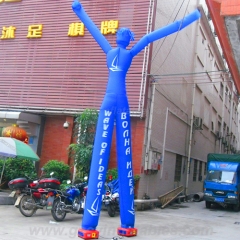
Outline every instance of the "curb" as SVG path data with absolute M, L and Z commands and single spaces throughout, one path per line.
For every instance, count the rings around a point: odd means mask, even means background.
M 0 191 L 0 205 L 14 205 L 15 201 L 15 198 L 13 197 L 9 197 L 10 192 L 5 191 L 7 192 Z

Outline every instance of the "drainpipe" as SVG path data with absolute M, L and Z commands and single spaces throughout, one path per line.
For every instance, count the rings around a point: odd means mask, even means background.
M 142 79 L 140 91 L 139 105 L 138 109 L 141 113 L 140 118 L 142 118 L 144 114 L 144 103 L 146 91 L 147 77 L 148 70 L 149 66 L 149 60 L 151 52 L 152 46 L 149 46 L 149 45 L 145 47 L 143 58 L 144 56 L 143 62 L 142 75 Z M 152 31 L 153 25 L 153 17 L 155 6 L 155 0 L 150 0 L 149 5 L 148 16 L 147 31 L 145 32 L 149 33 Z
M 196 85 L 194 82 L 193 87 L 193 94 L 192 98 L 191 113 L 190 127 L 189 140 L 188 154 L 187 165 L 187 172 L 186 179 L 185 194 L 187 197 L 188 191 L 189 178 L 190 172 L 190 161 L 191 153 L 192 139 L 193 133 L 192 135 L 193 129 L 193 115 L 194 109 L 195 93 Z
M 239 122 L 240 120 L 238 110 L 237 113 L 237 118 L 236 116 L 237 122 L 237 134 L 238 132 L 237 137 L 237 151 L 239 148 L 239 131 L 240 133 L 239 126 Z M 238 103 L 237 110 L 239 107 L 239 101 L 238 99 Z
M 149 153 L 151 137 L 152 127 L 153 112 L 154 106 L 155 87 L 155 83 L 153 80 L 152 86 L 151 103 L 149 117 L 148 123 L 147 136 L 147 141 L 145 153 L 145 163 L 144 170 L 146 170 L 151 169 L 151 160 L 149 160 Z
M 166 138 L 167 130 L 168 116 L 169 110 L 167 106 L 166 113 L 165 123 L 164 130 L 164 135 L 163 144 L 162 153 L 161 166 L 160 179 L 162 179 L 163 172 L 163 168 L 165 157 L 165 152 Z
M 191 151 L 193 132 L 193 120 L 194 108 L 195 96 L 196 84 L 194 79 L 193 86 L 193 92 L 192 99 L 190 124 L 189 141 L 188 149 L 187 162 L 186 182 L 185 187 L 185 196 L 187 196 L 188 192 L 189 181 L 190 171 Z M 198 35 L 198 31 L 200 24 L 200 20 L 198 20 L 197 23 L 196 32 L 197 34 L 195 44 L 195 48 L 196 54 L 194 61 L 193 68 L 194 72 L 196 68 L 197 56 L 197 49 L 198 43 L 200 39 Z M 201 0 L 198 0 L 197 2 L 197 6 L 200 5 Z
M 230 109 L 230 117 L 229 130 L 230 134 L 229 145 L 232 141 L 232 122 L 233 108 L 233 82 L 231 81 L 232 86 L 231 90 L 231 94 Z
M 223 82 L 223 98 L 222 111 L 222 115 L 221 128 L 222 136 L 223 136 L 224 119 L 224 113 L 225 99 L 225 82 Z M 219 142 L 220 146 L 219 147 L 219 153 L 223 152 L 222 151 L 222 138 L 221 138 Z
M 73 173 L 72 182 L 75 182 L 76 174 L 77 172 L 77 168 L 76 159 L 74 159 L 74 166 Z M 77 144 L 78 144 L 81 142 L 79 141 L 81 129 L 81 125 L 79 123 L 77 138 Z

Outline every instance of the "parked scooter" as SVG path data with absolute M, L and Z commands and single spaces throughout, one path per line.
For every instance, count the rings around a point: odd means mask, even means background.
M 29 180 L 26 178 L 19 178 L 11 180 L 8 184 L 9 188 L 14 191 L 10 194 L 13 195 L 17 194 L 17 199 L 14 206 L 20 209 L 21 214 L 27 217 L 31 217 L 38 209 L 43 209 L 46 207 L 47 210 L 50 210 L 53 204 L 54 199 L 58 194 L 58 190 L 61 182 L 57 179 L 52 177 L 53 172 L 50 174 L 52 178 L 45 178 L 36 180 L 29 183 Z
M 51 211 L 53 218 L 57 221 L 63 221 L 65 218 L 67 213 L 70 213 L 83 214 L 85 205 L 85 201 L 88 187 L 87 182 L 88 177 L 84 177 L 84 182 L 76 184 L 74 184 L 69 187 L 63 192 L 55 198 Z M 67 183 L 70 184 L 70 181 Z
M 119 184 L 118 179 L 114 180 L 113 180 L 105 184 L 105 187 L 106 191 L 104 196 L 103 197 L 103 202 L 105 206 L 110 217 L 114 217 L 116 213 L 120 211 L 119 204 Z

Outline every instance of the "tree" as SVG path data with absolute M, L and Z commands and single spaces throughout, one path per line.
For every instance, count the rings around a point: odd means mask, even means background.
M 81 178 L 82 177 L 89 174 L 91 162 L 95 133 L 97 120 L 98 118 L 98 114 L 97 110 L 91 109 L 85 109 L 84 112 L 76 116 L 74 123 L 75 123 L 73 136 L 75 137 L 75 143 L 70 144 L 69 147 L 69 156 L 75 159 L 74 160 L 74 161 L 76 169 L 76 175 Z

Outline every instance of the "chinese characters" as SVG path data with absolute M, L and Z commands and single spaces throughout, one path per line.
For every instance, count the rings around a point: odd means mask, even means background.
M 38 38 L 42 37 L 42 31 L 43 25 L 41 24 L 37 25 L 31 25 L 28 27 L 28 31 L 27 38 Z
M 0 0 L 0 4 L 6 2 L 20 2 L 22 0 Z
M 84 36 L 84 27 L 83 23 L 72 23 L 69 25 L 68 36 Z
M 101 24 L 101 32 L 103 35 L 112 34 L 116 34 L 117 31 L 119 26 L 119 21 L 117 20 L 110 20 L 108 21 L 102 21 Z M 79 22 L 77 22 L 69 24 L 68 33 L 67 35 L 70 37 L 84 36 L 84 28 L 85 28 L 84 24 Z M 29 25 L 28 28 L 26 37 L 29 38 L 41 38 L 43 34 L 43 24 L 36 24 L 32 25 Z M 14 39 L 15 37 L 15 33 L 17 28 L 14 26 L 3 26 L 2 29 L 2 34 L 0 38 L 1 40 L 10 39 Z M 0 1 L 0 3 L 4 1 L 4 0 L 1 0 Z M 12 1 L 10 0 L 5 0 L 6 1 Z
M 2 34 L 1 39 L 11 39 L 15 38 L 15 33 L 16 27 L 13 26 L 5 27 L 5 25 L 2 29 Z
M 101 28 L 100 30 L 103 35 L 105 35 L 109 33 L 115 34 L 118 28 L 118 21 L 111 20 L 109 21 L 102 21 L 101 24 Z

